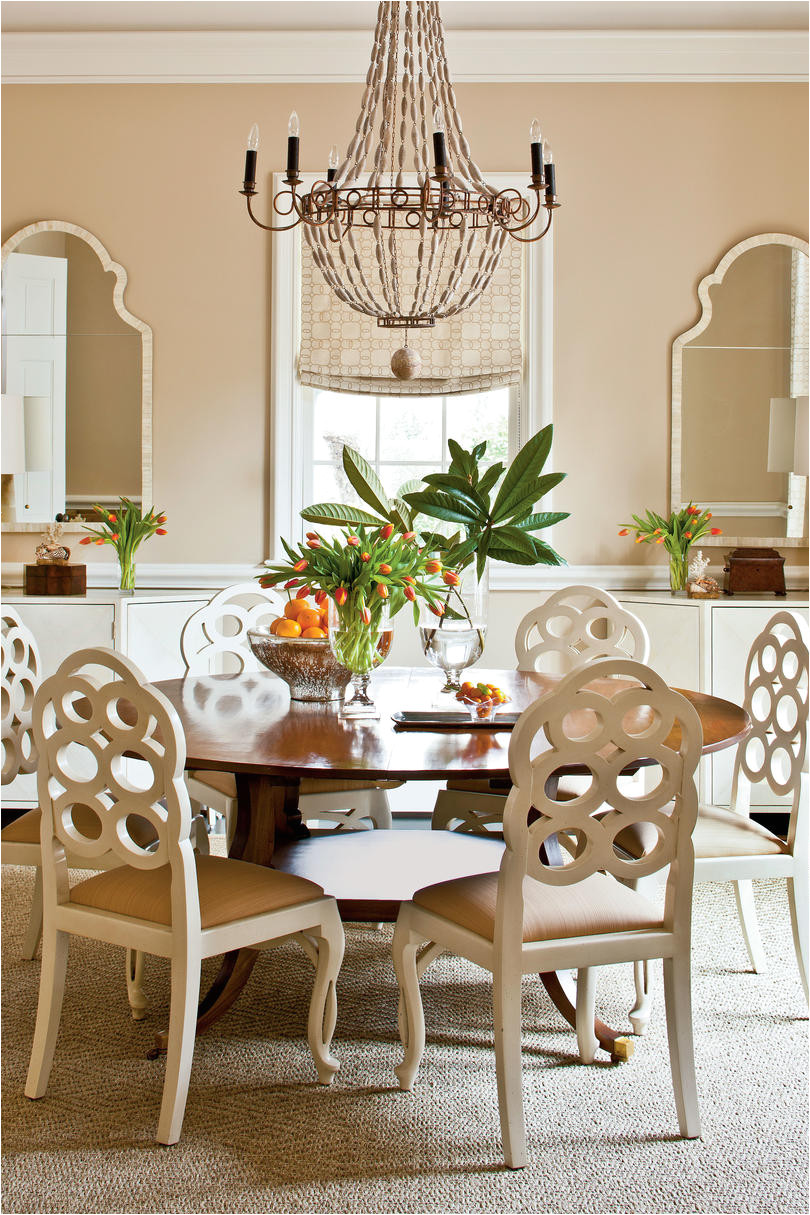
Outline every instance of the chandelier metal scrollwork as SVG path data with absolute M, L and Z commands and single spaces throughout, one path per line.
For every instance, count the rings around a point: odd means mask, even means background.
M 290 116 L 285 187 L 273 197 L 273 210 L 284 223 L 264 224 L 254 213 L 259 128 L 254 126 L 249 136 L 242 192 L 251 220 L 266 231 L 287 231 L 300 226 L 316 264 L 333 293 L 354 310 L 375 318 L 381 327 L 420 328 L 457 314 L 472 306 L 489 287 L 507 239 L 533 243 L 548 233 L 558 203 L 553 155 L 536 119 L 530 127 L 531 176 L 525 194 L 514 188 L 499 190 L 488 184 L 471 155 L 463 130 L 449 73 L 439 6 L 434 0 L 384 0 L 379 5 L 373 48 L 360 113 L 343 163 L 333 146 L 326 181 L 317 181 L 307 193 L 299 193 L 299 125 L 296 113 Z

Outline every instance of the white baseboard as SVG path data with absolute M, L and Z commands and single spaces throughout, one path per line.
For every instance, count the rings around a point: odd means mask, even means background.
M 611 590 L 668 590 L 668 566 L 663 562 L 656 565 L 570 565 L 555 567 L 524 567 L 496 564 L 492 569 L 490 585 L 493 591 L 547 591 L 574 584 L 596 585 Z M 138 563 L 137 568 L 137 584 L 140 589 L 220 589 L 238 582 L 251 580 L 260 570 L 262 566 L 247 564 L 174 564 Z M 87 565 L 87 587 L 105 589 L 117 587 L 119 579 L 118 563 L 100 562 Z M 3 586 L 17 587 L 23 584 L 23 564 L 4 562 L 0 568 Z M 802 565 L 785 568 L 786 586 L 792 590 L 806 589 L 808 583 L 807 569 Z M 708 571 L 721 582 L 722 570 L 719 566 Z

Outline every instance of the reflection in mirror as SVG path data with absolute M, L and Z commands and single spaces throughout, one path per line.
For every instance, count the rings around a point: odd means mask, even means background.
M 151 503 L 151 329 L 128 312 L 123 303 L 126 274 L 91 233 L 62 221 L 44 221 L 17 232 L 3 247 L 2 294 L 3 320 L 3 392 L 10 400 L 22 400 L 25 425 L 25 461 L 14 477 L 17 523 L 43 523 L 63 514 L 91 513 L 93 503 L 115 500 L 122 495 Z
M 698 293 L 704 310 L 697 324 L 673 343 L 672 448 L 672 509 L 694 501 L 711 509 L 724 534 L 719 544 L 807 544 L 807 497 L 806 458 L 801 441 L 794 443 L 794 428 L 806 425 L 808 380 L 808 256 L 806 243 L 792 236 L 768 234 L 744 240 L 727 253 L 713 273 L 702 280 Z M 790 414 L 790 444 L 784 434 Z

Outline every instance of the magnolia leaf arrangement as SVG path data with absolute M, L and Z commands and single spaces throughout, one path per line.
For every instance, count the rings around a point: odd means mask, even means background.
M 358 495 L 375 513 L 346 504 L 324 503 L 309 506 L 301 512 L 303 520 L 320 525 L 379 527 L 389 523 L 402 532 L 418 531 L 422 548 L 442 554 L 443 567 L 460 571 L 476 561 L 476 574 L 480 580 L 488 557 L 517 565 L 559 565 L 565 562 L 549 545 L 533 534 L 567 518 L 569 512 L 539 512 L 535 509 L 541 498 L 564 479 L 565 473 L 542 473 L 550 452 L 553 430 L 549 424 L 527 441 L 507 469 L 500 460 L 483 470 L 481 464 L 488 445 L 483 441 L 467 452 L 454 439 L 447 440 L 452 462 L 446 472 L 426 474 L 422 482 L 410 482 L 400 497 L 389 498 L 377 474 L 358 452 L 347 446 L 343 450 L 343 470 Z M 459 526 L 449 537 L 416 523 L 419 516 Z

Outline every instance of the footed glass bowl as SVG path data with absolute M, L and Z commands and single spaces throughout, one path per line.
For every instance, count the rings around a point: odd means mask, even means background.
M 268 629 L 258 628 L 247 632 L 250 648 L 261 664 L 284 680 L 289 685 L 291 700 L 323 703 L 342 700 L 351 678 L 350 672 L 338 662 L 333 653 L 328 639 L 287 638 L 271 634 Z

